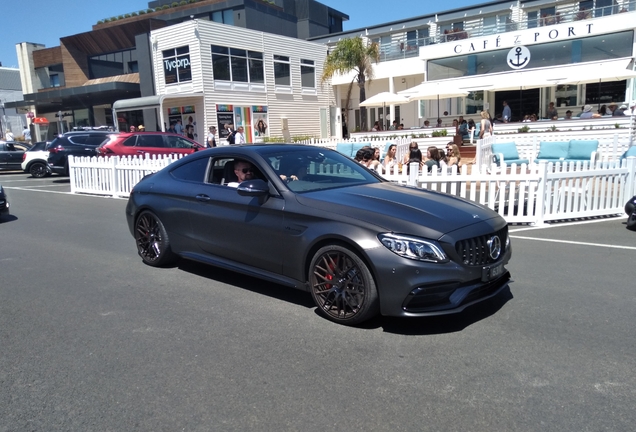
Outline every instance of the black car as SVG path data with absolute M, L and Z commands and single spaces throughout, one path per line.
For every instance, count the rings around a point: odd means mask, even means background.
M 109 139 L 114 132 L 104 131 L 80 131 L 76 132 L 69 132 L 55 138 L 48 147 L 49 155 L 47 160 L 51 172 L 67 176 L 69 175 L 68 160 L 68 155 L 79 156 L 85 156 L 92 157 L 96 155 L 96 148 L 101 144 Z
M 21 165 L 25 151 L 30 147 L 28 144 L 20 142 L 8 142 L 0 141 L 0 169 L 11 170 L 21 170 Z
M 133 189 L 126 208 L 127 221 L 142 260 L 152 266 L 166 265 L 180 257 L 240 272 L 310 292 L 321 314 L 340 324 L 357 324 L 378 314 L 393 316 L 429 316 L 458 312 L 470 305 L 492 297 L 508 286 L 510 275 L 505 266 L 512 255 L 506 220 L 488 208 L 450 195 L 392 183 L 338 152 L 313 146 L 263 144 L 259 145 L 219 147 L 194 153 L 143 179 Z
M 9 214 L 9 204 L 7 196 L 3 187 L 0 184 L 0 216 L 1 216 Z

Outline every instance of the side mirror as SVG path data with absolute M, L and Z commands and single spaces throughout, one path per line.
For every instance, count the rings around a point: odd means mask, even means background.
M 256 196 L 260 197 L 265 196 L 269 193 L 269 185 L 264 180 L 260 179 L 254 179 L 252 180 L 248 180 L 240 183 L 237 189 L 239 195 L 244 196 Z

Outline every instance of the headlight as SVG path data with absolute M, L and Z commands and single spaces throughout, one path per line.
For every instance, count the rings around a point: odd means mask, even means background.
M 444 262 L 448 260 L 440 245 L 435 241 L 386 233 L 388 234 L 380 234 L 378 237 L 382 244 L 388 249 L 399 256 L 410 259 L 428 262 Z

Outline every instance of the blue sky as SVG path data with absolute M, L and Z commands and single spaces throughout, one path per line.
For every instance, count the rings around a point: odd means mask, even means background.
M 148 8 L 148 0 L 32 0 L 19 5 L 15 2 L 14 6 L 22 13 L 12 15 L 12 19 L 3 19 L 0 28 L 0 61 L 4 67 L 18 67 L 15 45 L 21 42 L 42 43 L 48 47 L 57 46 L 61 37 L 89 31 L 96 22 L 102 19 Z M 344 23 L 344 29 L 349 30 L 446 10 L 481 3 L 485 1 L 467 0 L 455 0 L 451 5 L 429 0 L 402 0 L 391 2 L 384 0 L 319 0 L 320 2 L 349 15 L 350 21 Z

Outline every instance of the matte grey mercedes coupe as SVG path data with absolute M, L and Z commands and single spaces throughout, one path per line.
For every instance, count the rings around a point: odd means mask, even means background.
M 492 297 L 508 286 L 510 275 L 504 266 L 510 261 L 511 249 L 506 221 L 487 207 L 449 195 L 392 183 L 338 152 L 318 147 L 287 144 L 262 144 L 218 147 L 194 153 L 141 180 L 133 189 L 126 210 L 128 224 L 143 262 L 152 266 L 163 266 L 183 258 L 239 272 L 310 292 L 321 315 L 335 322 L 354 326 L 377 315 L 411 317 L 457 313 L 468 306 Z

